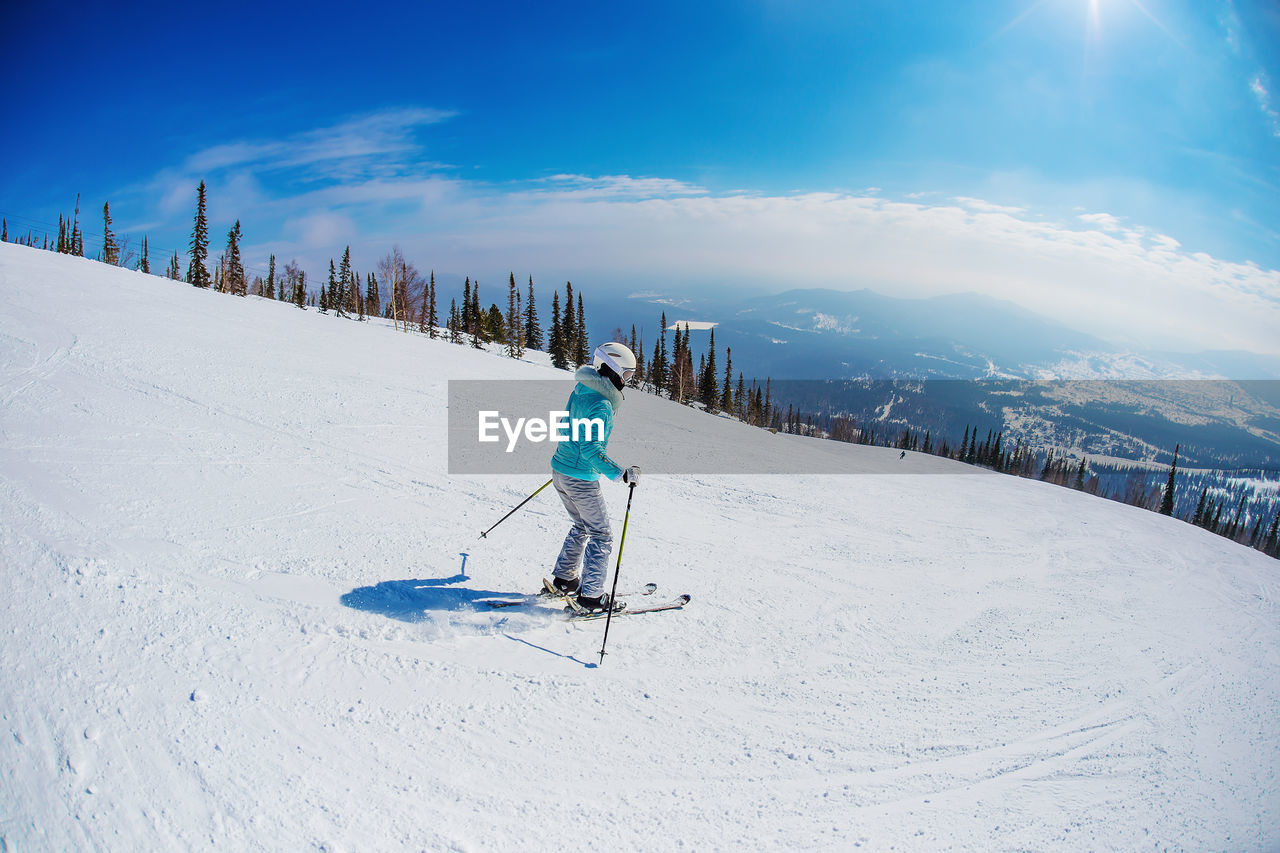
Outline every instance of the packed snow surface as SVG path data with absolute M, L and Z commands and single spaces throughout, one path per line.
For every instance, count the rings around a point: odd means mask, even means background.
M 0 265 L 0 849 L 558 850 L 563 849 L 1276 849 L 1280 844 L 1280 631 L 1276 561 L 1177 521 L 1045 484 L 986 474 L 941 459 L 777 435 L 631 393 L 616 422 L 617 454 L 624 465 L 659 459 L 665 445 L 760 448 L 808 468 L 812 452 L 837 460 L 830 475 L 646 476 L 634 494 L 619 587 L 657 582 L 659 595 L 692 594 L 685 610 L 614 620 L 603 665 L 597 666 L 603 622 L 568 623 L 552 608 L 485 609 L 477 600 L 532 592 L 547 573 L 568 523 L 550 489 L 482 541 L 477 536 L 545 478 L 449 476 L 445 462 L 447 379 L 564 377 L 551 368 L 253 298 L 239 299 L 89 261 L 1 244 Z M 618 533 L 627 491 L 606 483 Z

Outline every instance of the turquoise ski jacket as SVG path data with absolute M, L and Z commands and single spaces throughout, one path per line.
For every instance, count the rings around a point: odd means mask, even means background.
M 614 480 L 620 478 L 624 470 L 607 455 L 607 443 L 612 431 L 614 413 L 624 398 L 611 382 L 589 365 L 584 365 L 577 370 L 574 377 L 578 382 L 565 405 L 571 421 L 598 419 L 604 424 L 603 435 L 594 430 L 580 430 L 577 440 L 573 440 L 571 428 L 569 441 L 560 442 L 551 460 L 552 469 L 575 479 L 595 481 L 602 475 Z

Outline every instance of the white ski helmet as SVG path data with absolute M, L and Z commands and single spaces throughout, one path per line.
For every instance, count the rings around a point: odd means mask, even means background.
M 625 384 L 633 375 L 637 364 L 635 356 L 628 347 L 623 344 L 615 342 L 608 342 L 597 347 L 594 354 L 593 367 L 600 372 L 602 367 L 606 367 Z

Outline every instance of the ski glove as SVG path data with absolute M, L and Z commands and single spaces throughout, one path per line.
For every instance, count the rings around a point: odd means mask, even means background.
M 640 478 L 641 470 L 639 466 L 631 466 L 624 470 L 622 477 L 623 484 L 634 485 L 638 484 Z

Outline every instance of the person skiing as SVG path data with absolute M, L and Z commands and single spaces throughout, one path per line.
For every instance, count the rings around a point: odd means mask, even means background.
M 601 476 L 633 486 L 639 482 L 639 466 L 621 467 L 607 455 L 607 444 L 612 431 L 614 415 L 623 400 L 622 389 L 635 372 L 636 358 L 629 348 L 620 343 L 610 342 L 596 348 L 592 365 L 583 365 L 574 373 L 577 383 L 566 404 L 571 424 L 598 419 L 604 429 L 569 430 L 569 440 L 560 442 L 551 460 L 553 483 L 573 523 L 565 539 L 554 568 L 552 583 L 556 590 L 567 595 L 575 595 L 578 605 L 591 612 L 603 611 L 613 606 L 604 590 L 608 560 L 612 547 L 612 535 L 600 482 Z

